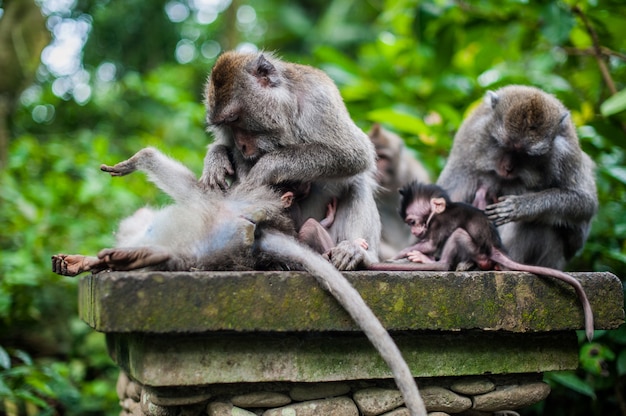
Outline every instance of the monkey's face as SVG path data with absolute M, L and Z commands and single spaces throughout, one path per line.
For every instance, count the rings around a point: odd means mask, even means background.
M 428 220 L 431 211 L 429 201 L 420 199 L 416 199 L 406 207 L 405 223 L 411 228 L 411 233 L 415 236 L 420 239 L 424 238 L 428 229 Z
M 206 90 L 205 103 L 207 110 L 206 120 L 209 127 L 213 132 L 223 137 L 229 137 L 245 160 L 253 163 L 264 154 L 275 150 L 283 145 L 290 135 L 290 126 L 298 110 L 297 100 L 286 86 L 284 65 L 270 54 L 254 53 L 225 52 L 217 61 L 209 77 Z

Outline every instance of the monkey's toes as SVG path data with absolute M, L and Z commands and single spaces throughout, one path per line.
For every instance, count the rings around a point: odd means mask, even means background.
M 127 165 L 122 163 L 118 164 L 114 166 L 110 166 L 103 164 L 100 167 L 101 171 L 107 172 L 112 176 L 123 176 L 133 172 L 136 169 L 132 166 Z
M 52 271 L 57 274 L 71 277 L 75 276 L 79 274 L 83 271 L 82 266 L 84 256 L 76 255 L 72 255 L 58 254 L 51 257 L 52 263 Z

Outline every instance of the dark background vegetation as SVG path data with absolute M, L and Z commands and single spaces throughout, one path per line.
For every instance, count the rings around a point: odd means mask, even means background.
M 58 252 L 90 254 L 113 243 L 114 224 L 143 204 L 160 204 L 166 201 L 140 174 L 118 182 L 98 170 L 100 163 L 113 164 L 152 144 L 200 172 L 208 136 L 204 131 L 202 91 L 206 76 L 220 51 L 237 48 L 276 50 L 284 59 L 319 66 L 335 80 L 356 123 L 366 131 L 377 121 L 403 136 L 434 177 L 441 171 L 455 132 L 467 112 L 488 91 L 510 83 L 532 84 L 557 95 L 571 110 L 583 147 L 596 162 L 600 208 L 586 247 L 567 268 L 571 270 L 609 271 L 626 278 L 625 152 L 626 139 L 626 10 L 621 0 L 558 1 L 366 0 L 254 0 L 0 0 L 0 415 L 114 415 L 119 413 L 114 387 L 117 371 L 106 354 L 103 337 L 77 319 L 76 281 L 50 273 L 50 256 Z M 524 411 L 524 415 L 626 415 L 626 326 L 616 331 L 598 331 L 594 343 L 581 342 L 581 368 L 575 372 L 546 374 L 554 392 L 545 402 Z

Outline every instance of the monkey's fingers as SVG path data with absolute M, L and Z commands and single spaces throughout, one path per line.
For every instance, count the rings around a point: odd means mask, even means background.
M 200 185 L 205 189 L 212 190 L 219 189 L 223 191 L 228 190 L 229 186 L 226 175 L 218 175 L 206 173 L 203 173 L 199 180 Z M 229 176 L 235 175 L 234 173 Z
M 407 252 L 407 257 L 411 262 L 416 263 L 430 264 L 435 262 L 435 260 L 423 253 L 419 251 L 412 251 L 408 253 Z
M 369 245 L 367 241 L 365 239 L 361 238 L 358 238 L 354 240 L 354 242 L 355 244 L 361 247 L 365 250 L 367 250 L 369 249 Z
M 511 221 L 513 221 L 512 215 L 514 212 L 514 208 L 509 205 L 504 205 L 500 203 L 488 205 L 484 211 L 488 218 L 492 221 L 497 225 L 501 225 Z

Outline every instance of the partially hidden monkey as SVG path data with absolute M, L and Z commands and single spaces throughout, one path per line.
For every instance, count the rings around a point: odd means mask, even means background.
M 380 187 L 375 194 L 375 198 L 382 225 L 381 230 L 380 256 L 383 260 L 392 258 L 397 252 L 410 244 L 414 239 L 402 220 L 397 214 L 399 198 L 397 190 L 405 184 L 415 180 L 425 183 L 430 183 L 430 176 L 424 167 L 415 157 L 405 145 L 401 137 L 378 124 L 374 124 L 368 134 L 375 147 L 377 158 L 377 180 Z
M 334 245 L 328 254 L 332 263 L 340 270 L 353 270 L 377 261 L 380 236 L 380 221 L 373 195 L 375 188 L 375 153 L 371 141 L 352 121 L 336 86 L 324 72 L 308 66 L 285 62 L 268 53 L 244 53 L 231 51 L 220 55 L 212 70 L 207 83 L 205 98 L 207 127 L 214 134 L 214 140 L 208 149 L 200 182 L 206 188 L 223 189 L 245 185 L 251 187 L 262 185 L 279 186 L 283 183 L 310 183 L 309 195 L 297 202 L 302 213 L 301 219 L 323 219 L 328 202 L 337 197 L 337 208 L 334 222 L 328 231 Z M 368 251 L 353 242 L 357 238 L 367 239 L 369 246 Z
M 553 277 L 573 286 L 583 306 L 586 336 L 590 341 L 593 337 L 594 324 L 592 310 L 584 289 L 578 280 L 559 270 L 546 267 L 522 264 L 513 260 L 506 254 L 497 229 L 488 217 L 479 209 L 469 204 L 451 201 L 447 193 L 439 186 L 414 182 L 400 189 L 401 197 L 400 214 L 418 240 L 416 244 L 406 248 L 396 255 L 395 259 L 407 258 L 414 263 L 381 263 L 369 265 L 371 270 L 400 270 L 405 271 L 428 270 L 454 270 L 459 265 L 476 264 L 480 269 L 491 270 L 498 266 L 505 269 L 526 272 Z
M 56 273 L 70 277 L 88 271 L 145 269 L 170 271 L 280 269 L 284 267 L 305 270 L 314 276 L 324 288 L 330 292 L 346 310 L 376 348 L 390 368 L 412 416 L 427 416 L 424 404 L 411 373 L 399 350 L 385 329 L 355 289 L 331 263 L 295 239 L 293 222 L 284 209 L 292 202 L 285 202 L 280 193 L 267 186 L 247 187 L 243 186 L 235 187 L 225 193 L 201 186 L 193 173 L 184 166 L 152 148 L 145 148 L 129 159 L 113 166 L 102 165 L 100 169 L 114 176 L 123 176 L 138 170 L 146 172 L 150 180 L 173 198 L 174 203 L 159 210 L 144 208 L 122 222 L 117 237 L 117 247 L 104 249 L 95 256 L 57 254 L 52 257 L 52 269 Z
M 437 181 L 449 194 L 452 200 L 470 203 L 485 211 L 488 217 L 497 225 L 503 242 L 511 258 L 523 263 L 546 266 L 563 270 L 567 262 L 585 243 L 590 227 L 590 223 L 597 210 L 598 205 L 593 162 L 581 148 L 569 112 L 560 101 L 550 94 L 533 87 L 513 85 L 487 92 L 483 101 L 463 122 L 455 137 L 447 163 Z

